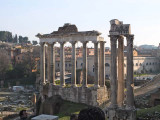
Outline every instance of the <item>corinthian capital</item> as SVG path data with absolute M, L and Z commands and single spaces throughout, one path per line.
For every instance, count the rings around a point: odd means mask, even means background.
M 63 45 L 67 42 L 58 42 L 62 45 Z
M 46 42 L 40 42 L 40 44 L 42 47 L 45 43 Z
M 109 35 L 111 41 L 115 41 L 116 42 L 119 36 L 120 35 Z
M 127 40 L 133 40 L 134 39 L 134 35 L 126 35 Z
M 70 43 L 73 45 L 74 45 L 78 42 L 76 41 L 71 41 Z

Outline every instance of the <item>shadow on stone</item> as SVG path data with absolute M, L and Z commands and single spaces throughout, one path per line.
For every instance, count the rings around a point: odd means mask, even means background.
M 40 104 L 39 110 L 36 111 L 39 111 L 38 114 L 46 114 L 51 115 L 58 114 L 61 106 L 63 103 L 63 101 L 59 95 L 55 95 L 55 96 L 50 97 L 46 99 L 43 103 L 39 102 Z

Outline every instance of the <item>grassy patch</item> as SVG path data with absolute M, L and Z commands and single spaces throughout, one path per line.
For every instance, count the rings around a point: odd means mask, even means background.
M 55 81 L 56 85 L 60 85 L 60 80 L 56 80 L 58 81 Z
M 59 120 L 70 120 L 70 115 L 73 114 L 79 114 L 80 110 L 87 108 L 88 108 L 88 106 L 84 104 L 70 102 L 68 101 L 64 101 L 64 102 L 60 109 L 59 114 L 56 115 L 59 116 Z
M 134 77 L 138 77 L 142 76 L 151 75 L 151 74 L 144 73 L 142 74 L 134 74 Z
M 160 112 L 160 105 L 157 106 L 145 109 L 141 109 L 137 111 L 137 117 L 144 117 L 148 115 L 146 114 L 154 115 L 156 111 L 157 112 Z
M 16 110 L 16 112 L 18 112 L 22 110 L 28 110 L 28 108 L 26 107 L 17 107 Z

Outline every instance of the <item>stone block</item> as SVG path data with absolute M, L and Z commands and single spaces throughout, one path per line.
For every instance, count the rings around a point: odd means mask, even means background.
M 58 116 L 48 115 L 44 114 L 42 114 L 40 115 L 35 117 L 30 120 L 58 120 Z

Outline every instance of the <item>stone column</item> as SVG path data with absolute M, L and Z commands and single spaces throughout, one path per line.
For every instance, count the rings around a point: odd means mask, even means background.
M 125 86 L 124 77 L 124 37 L 123 36 L 119 36 L 118 41 L 118 92 L 117 90 L 118 93 L 117 98 L 118 106 L 121 107 L 123 106 L 124 96 L 124 84 Z
M 76 42 L 74 42 L 76 41 L 72 42 L 72 71 L 71 69 L 72 74 L 71 83 L 72 81 L 72 86 L 76 87 L 76 50 L 75 46 Z
M 99 74 L 100 78 L 100 87 L 104 87 L 105 85 L 105 42 L 104 41 L 100 41 L 100 55 L 99 59 L 100 61 L 99 70 L 100 76 Z
M 87 87 L 87 41 L 83 42 L 83 78 L 82 87 Z
M 99 86 L 99 53 L 98 46 L 99 42 L 95 41 L 97 42 L 94 42 L 94 70 L 95 74 L 93 75 L 95 75 L 94 80 L 94 84 L 95 88 L 98 88 Z
M 51 55 L 50 64 L 51 62 L 50 70 L 51 68 L 50 81 L 51 79 L 50 83 L 54 83 L 52 84 L 55 85 L 55 51 L 54 44 L 56 43 L 52 43 L 50 47 L 51 47 Z
M 111 97 L 110 95 L 111 99 L 111 106 L 109 107 L 114 108 L 118 107 L 117 106 L 117 36 L 114 36 L 110 35 L 111 49 L 111 76 L 110 74 L 111 78 Z
M 133 91 L 134 87 L 133 76 L 133 43 L 134 35 L 128 35 L 127 37 L 126 35 L 127 43 L 127 82 L 126 80 L 127 84 L 127 106 L 126 104 L 127 109 L 131 109 L 134 108 L 134 95 Z
M 40 69 L 41 83 L 43 83 L 44 85 L 45 81 L 45 43 L 40 43 L 41 47 L 40 56 Z
M 50 68 L 51 64 L 51 44 L 48 43 L 48 47 L 47 51 L 48 55 L 47 60 L 47 76 L 48 82 L 51 82 L 51 76 L 50 78 L 51 74 L 51 66 Z
M 65 59 L 64 46 L 65 42 L 61 42 L 60 45 L 60 84 L 61 86 L 65 86 Z

